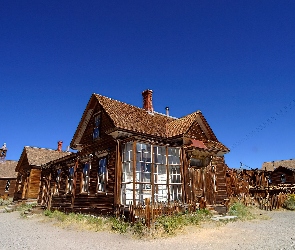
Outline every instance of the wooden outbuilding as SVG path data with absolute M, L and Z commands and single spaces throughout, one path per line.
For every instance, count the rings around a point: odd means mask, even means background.
M 17 172 L 17 178 L 15 187 L 13 200 L 16 201 L 31 199 L 37 199 L 39 194 L 40 186 L 41 169 L 41 165 L 58 158 L 71 154 L 70 152 L 63 152 L 59 146 L 58 150 L 55 150 L 44 148 L 25 146 L 23 150 L 19 160 L 15 168 L 15 172 Z
M 9 160 L 5 160 L 1 162 L 0 163 L 0 197 L 4 198 L 4 199 L 8 198 L 13 197 L 15 186 L 16 182 L 17 174 L 15 171 L 15 168 L 17 164 L 17 161 Z
M 143 205 L 148 201 L 154 204 L 177 202 L 184 205 L 202 202 L 214 206 L 225 203 L 227 197 L 225 176 L 226 166 L 223 155 L 230 150 L 219 141 L 200 110 L 181 118 L 170 117 L 167 109 L 166 115 L 153 111 L 152 90 L 147 90 L 142 93 L 143 97 L 143 109 L 97 94 L 92 95 L 87 105 L 70 145 L 72 149 L 79 152 L 52 161 L 42 165 L 40 194 L 38 202 L 49 209 L 57 209 L 68 212 L 79 212 L 101 214 L 113 214 L 122 209 L 128 210 L 130 206 Z

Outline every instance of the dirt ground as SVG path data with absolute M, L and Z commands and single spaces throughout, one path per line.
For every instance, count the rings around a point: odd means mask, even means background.
M 173 237 L 149 240 L 138 240 L 125 235 L 105 232 L 94 232 L 63 229 L 47 222 L 41 221 L 40 217 L 36 216 L 29 218 L 21 218 L 19 212 L 4 213 L 0 213 L 0 219 L 1 223 L 0 232 L 1 236 L 0 245 L 0 249 L 37 249 L 49 250 L 56 249 L 78 250 L 85 249 L 139 249 L 143 250 L 148 249 L 174 250 L 195 249 L 216 249 L 220 250 L 225 249 L 295 249 L 295 212 L 282 210 L 280 211 L 262 211 L 260 219 L 243 222 L 239 221 L 224 223 L 205 223 L 200 226 L 187 228 L 185 232 Z

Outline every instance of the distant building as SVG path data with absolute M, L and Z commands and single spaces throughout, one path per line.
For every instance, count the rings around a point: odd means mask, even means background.
M 26 146 L 23 150 L 19 160 L 15 168 L 15 171 L 18 172 L 16 186 L 15 184 L 14 200 L 18 200 L 37 199 L 38 197 L 40 187 L 41 165 L 64 156 L 72 153 L 61 151 L 61 142 L 58 142 L 58 146 L 57 150 L 42 148 Z
M 268 171 L 272 171 L 281 166 L 282 167 L 286 167 L 290 168 L 295 169 L 295 159 L 292 159 L 288 160 L 284 160 L 274 161 L 264 162 L 261 169 L 264 170 Z
M 16 182 L 17 174 L 15 171 L 15 168 L 17 164 L 17 161 L 10 160 L 6 160 L 2 162 L 0 162 L 0 197 L 4 198 L 13 197 L 13 195 L 15 187 Z
M 288 160 L 282 160 L 278 161 L 264 162 L 261 169 L 269 172 L 268 177 L 269 181 L 269 185 L 272 186 L 282 184 L 295 184 L 295 159 L 292 159 Z

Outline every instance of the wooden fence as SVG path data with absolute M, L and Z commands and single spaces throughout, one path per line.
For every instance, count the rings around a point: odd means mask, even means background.
M 256 200 L 260 209 L 267 210 L 272 210 L 282 208 L 285 201 L 287 197 L 287 194 L 285 193 L 280 192 L 279 194 L 275 194 L 271 195 L 268 194 L 265 198 L 261 197 L 257 197 Z
M 130 205 L 128 208 L 128 214 L 127 219 L 132 223 L 138 222 L 142 222 L 144 224 L 149 227 L 153 224 L 158 217 L 165 215 L 169 216 L 174 215 L 185 212 L 191 213 L 196 211 L 197 209 L 201 208 L 205 208 L 205 203 L 183 204 L 178 202 L 168 203 L 154 203 L 156 204 L 150 203 L 150 199 L 145 199 L 145 204 L 143 205 Z
M 269 211 L 277 209 L 283 208 L 284 203 L 287 198 L 287 193 L 283 192 L 275 193 L 271 194 L 266 192 L 262 195 L 263 194 L 249 194 L 245 195 L 242 197 L 236 197 L 236 201 L 237 200 L 238 200 L 247 206 L 252 205 L 256 206 L 261 209 L 264 210 L 269 210 Z M 234 201 L 235 199 L 231 199 Z

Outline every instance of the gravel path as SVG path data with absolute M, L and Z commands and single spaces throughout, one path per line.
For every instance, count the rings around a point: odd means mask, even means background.
M 295 212 L 285 211 L 273 211 L 271 212 L 263 212 L 271 219 L 242 222 L 232 222 L 218 226 L 213 223 L 207 223 L 198 228 L 192 228 L 185 233 L 177 236 L 164 239 L 151 240 L 145 241 L 132 239 L 123 235 L 104 232 L 92 232 L 69 230 L 63 229 L 55 226 L 50 223 L 41 222 L 36 217 L 25 219 L 20 217 L 19 212 L 5 213 L 0 213 L 0 219 L 1 223 L 0 232 L 0 249 L 9 249 L 48 250 L 57 249 L 78 250 L 85 249 L 89 250 L 96 249 L 139 249 L 141 250 L 150 249 L 172 250 L 199 249 L 205 250 L 210 249 L 227 250 L 238 249 L 295 249 Z

